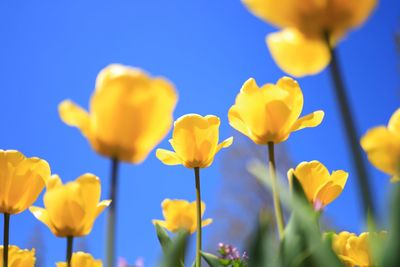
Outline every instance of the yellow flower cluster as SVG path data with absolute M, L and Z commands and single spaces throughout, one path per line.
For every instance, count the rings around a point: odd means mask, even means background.
M 59 177 L 55 175 L 51 176 L 50 168 L 47 162 L 38 158 L 28 158 L 18 151 L 10 150 L 6 151 L 0 150 L 0 182 L 3 186 L 0 189 L 0 212 L 8 216 L 20 213 L 29 208 L 32 213 L 40 220 L 50 228 L 54 235 L 61 237 L 68 237 L 83 236 L 89 234 L 97 216 L 109 205 L 110 201 L 103 201 L 99 203 L 100 193 L 100 182 L 99 178 L 91 174 L 84 174 L 75 181 L 63 185 Z M 34 250 L 22 250 L 15 246 L 8 246 L 8 252 L 8 267 L 33 267 L 35 262 Z M 46 192 L 44 196 L 45 209 L 32 206 L 46 185 Z M 4 247 L 2 246 L 0 252 L 1 256 L 0 267 L 3 266 Z M 100 265 L 83 265 L 76 263 L 80 267 L 102 266 Z

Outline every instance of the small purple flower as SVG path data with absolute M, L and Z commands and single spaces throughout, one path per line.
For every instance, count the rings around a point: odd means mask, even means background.
M 218 251 L 221 256 L 220 258 L 223 259 L 225 259 L 233 261 L 238 261 L 242 262 L 243 261 L 247 261 L 248 257 L 246 252 L 245 251 L 241 257 L 240 254 L 239 250 L 231 245 L 223 244 L 224 243 L 219 243 L 218 245 L 219 249 Z

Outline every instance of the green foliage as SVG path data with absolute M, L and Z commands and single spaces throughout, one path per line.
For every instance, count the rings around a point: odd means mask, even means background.
M 164 228 L 157 224 L 155 224 L 156 231 L 157 237 L 159 241 L 163 251 L 165 254 L 167 251 L 167 247 L 171 246 L 172 242 L 172 241 L 168 234 Z
M 224 265 L 217 256 L 214 255 L 209 253 L 201 252 L 201 254 L 203 258 L 209 265 L 209 266 L 214 267 L 224 267 L 228 265 Z
M 382 256 L 381 262 L 380 266 L 391 267 L 396 267 L 400 266 L 400 255 L 399 251 L 400 247 L 400 184 L 393 184 L 394 189 L 391 206 L 391 217 L 390 228 L 387 242 L 385 248 L 381 250 Z
M 184 267 L 184 262 L 186 251 L 186 247 L 187 241 L 189 234 L 187 231 L 180 231 L 175 237 L 173 241 L 171 239 L 166 231 L 159 225 L 155 224 L 156 231 L 159 242 L 162 247 L 164 256 L 161 263 L 161 267 Z

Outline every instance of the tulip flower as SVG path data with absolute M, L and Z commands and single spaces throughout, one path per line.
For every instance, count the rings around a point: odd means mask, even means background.
M 101 186 L 99 178 L 92 174 L 88 173 L 79 177 L 74 181 L 64 184 L 58 176 L 54 175 L 49 179 L 46 192 L 43 197 L 45 209 L 43 208 L 32 206 L 30 210 L 34 216 L 48 227 L 56 237 L 67 237 L 67 263 L 71 259 L 73 240 L 74 237 L 79 237 L 88 235 L 91 231 L 95 220 L 100 214 L 111 202 L 110 200 L 99 201 L 101 193 Z
M 273 58 L 279 67 L 286 72 L 294 76 L 302 76 L 316 74 L 323 70 L 330 62 L 330 54 L 329 49 L 326 44 L 325 34 L 329 34 L 330 43 L 335 46 L 344 36 L 349 31 L 362 25 L 369 16 L 376 5 L 377 0 L 350 1 L 336 0 L 330 0 L 316 1 L 308 0 L 302 1 L 284 0 L 280 1 L 270 0 L 242 0 L 246 7 L 255 15 L 266 22 L 282 29 L 282 31 L 268 35 L 266 41 Z
M 337 198 L 343 190 L 348 178 L 348 173 L 342 170 L 334 171 L 330 174 L 326 167 L 318 161 L 313 161 L 309 162 L 302 162 L 294 169 L 290 169 L 287 174 L 290 183 L 294 176 L 297 178 L 301 185 L 307 198 L 313 206 L 316 211 L 320 210 Z
M 162 149 L 157 149 L 156 154 L 157 158 L 167 165 L 177 165 L 181 164 L 188 168 L 193 168 L 195 173 L 196 197 L 197 236 L 196 251 L 196 267 L 201 267 L 201 258 L 200 254 L 201 248 L 201 217 L 202 213 L 201 204 L 200 179 L 200 168 L 205 168 L 211 165 L 217 152 L 223 148 L 229 147 L 233 141 L 232 137 L 226 139 L 219 144 L 219 132 L 220 120 L 217 116 L 209 115 L 203 117 L 196 114 L 187 114 L 176 120 L 174 124 L 173 136 L 170 142 L 175 152 Z
M 96 152 L 107 157 L 133 163 L 139 163 L 144 160 L 153 148 L 163 139 L 170 129 L 173 121 L 173 113 L 177 100 L 177 94 L 173 86 L 168 80 L 158 77 L 152 78 L 142 70 L 117 64 L 113 64 L 102 70 L 97 77 L 95 90 L 90 101 L 90 109 L 89 113 L 69 100 L 63 101 L 58 108 L 62 120 L 68 125 L 77 127 L 88 140 Z
M 110 199 L 114 201 L 110 207 L 107 225 L 107 266 L 112 267 L 116 264 L 115 259 L 115 238 L 116 212 L 118 177 L 118 167 L 119 161 L 123 161 L 136 164 L 142 162 L 150 152 L 165 136 L 170 130 L 173 119 L 173 112 L 177 102 L 177 93 L 172 83 L 162 77 L 151 77 L 145 72 L 139 69 L 117 64 L 112 64 L 103 69 L 97 77 L 95 89 L 90 102 L 89 113 L 68 99 L 59 104 L 59 111 L 61 119 L 67 124 L 78 128 L 96 152 L 112 159 Z
M 19 247 L 15 246 L 9 246 L 8 249 L 8 266 L 11 267 L 34 267 L 36 259 L 35 256 L 35 249 L 30 250 L 24 249 L 20 249 Z M 3 257 L 4 250 L 4 246 L 0 246 L 0 256 Z M 5 265 L 0 260 L 0 267 L 4 267 Z
M 174 200 L 166 199 L 161 203 L 164 219 L 165 217 L 165 221 L 159 220 L 153 220 L 153 224 L 157 224 L 161 226 L 169 231 L 174 233 L 180 230 L 185 230 L 191 233 L 195 232 L 197 228 L 196 207 L 196 201 L 192 202 L 189 202 L 185 200 Z M 212 219 L 206 219 L 201 222 L 202 227 L 206 226 L 212 223 Z M 201 217 L 203 216 L 206 206 L 203 201 L 201 204 Z
M 273 194 L 275 215 L 279 236 L 283 237 L 284 224 L 276 178 L 276 168 L 274 148 L 274 144 L 280 143 L 286 141 L 292 132 L 305 128 L 318 126 L 322 122 L 324 115 L 324 111 L 316 111 L 303 117 L 299 118 L 303 108 L 303 95 L 300 87 L 296 81 L 288 77 L 283 77 L 275 84 L 265 84 L 260 88 L 252 77 L 245 82 L 236 98 L 235 104 L 229 110 L 228 117 L 230 125 L 237 130 L 248 137 L 257 144 L 262 145 L 268 145 L 269 157 L 269 167 Z
M 21 152 L 13 150 L 0 150 L 0 182 L 2 186 L 0 186 L 0 212 L 4 214 L 4 243 L 5 251 L 2 256 L 3 266 L 9 266 L 8 261 L 9 227 L 10 215 L 21 213 L 34 203 L 45 186 L 47 180 L 50 176 L 51 173 L 49 165 L 46 161 L 35 157 L 29 158 L 25 157 Z
M 303 117 L 299 118 L 303 108 L 303 95 L 299 84 L 294 80 L 288 77 L 283 77 L 275 84 L 265 84 L 260 88 L 253 78 L 248 79 L 243 85 L 238 95 L 237 95 L 235 104 L 230 108 L 228 116 L 230 125 L 237 130 L 248 137 L 257 144 L 266 145 L 271 142 L 276 144 L 285 141 L 289 137 L 292 132 L 305 128 L 318 126 L 322 122 L 324 115 L 324 111 L 316 111 Z
M 370 244 L 369 240 L 371 233 L 366 232 L 362 233 L 358 236 L 353 233 L 351 233 L 344 231 L 334 235 L 332 245 L 333 249 L 342 261 L 348 266 L 357 266 L 370 267 L 374 266 L 372 257 L 372 253 L 370 249 Z M 383 232 L 378 233 L 374 233 L 380 238 L 385 238 L 387 232 Z
M 376 127 L 368 131 L 361 139 L 361 145 L 365 152 L 367 153 L 369 161 L 378 169 L 392 177 L 391 181 L 396 182 L 400 181 L 400 107 L 391 117 L 387 126 L 382 126 Z
M 97 260 L 93 258 L 93 256 L 87 253 L 81 252 L 77 252 L 73 253 L 71 261 L 71 267 L 102 267 L 103 265 L 101 261 L 102 260 Z M 67 267 L 67 263 L 65 262 L 59 262 L 55 264 L 58 267 Z
M 223 148 L 229 147 L 232 144 L 233 138 L 231 137 L 218 144 L 220 120 L 218 117 L 212 115 L 208 115 L 204 117 L 196 114 L 187 114 L 176 120 L 174 124 L 173 137 L 169 141 L 175 152 L 162 149 L 157 149 L 156 155 L 165 165 L 176 165 L 181 164 L 188 168 L 204 168 L 209 167 L 212 163 L 216 154 Z

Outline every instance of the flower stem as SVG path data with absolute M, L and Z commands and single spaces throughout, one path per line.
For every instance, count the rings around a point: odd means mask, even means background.
M 376 218 L 375 213 L 374 204 L 372 200 L 372 196 L 369 181 L 369 177 L 365 162 L 363 159 L 361 148 L 359 144 L 359 138 L 356 129 L 355 122 L 348 98 L 346 93 L 346 89 L 342 75 L 339 60 L 335 50 L 330 41 L 330 35 L 326 33 L 325 39 L 331 54 L 331 61 L 329 69 L 336 96 L 345 130 L 348 143 L 350 145 L 350 149 L 357 175 L 357 180 L 359 187 L 363 208 L 364 215 L 366 220 L 369 218 Z
M 111 163 L 111 176 L 110 191 L 109 198 L 112 202 L 108 210 L 107 225 L 107 241 L 106 245 L 107 263 L 107 267 L 113 267 L 115 262 L 115 246 L 116 224 L 116 218 L 117 200 L 118 178 L 118 172 L 119 162 L 117 158 L 112 158 Z
M 9 228 L 10 218 L 10 214 L 6 213 L 4 213 L 4 226 L 3 245 L 3 265 L 4 267 L 8 267 L 8 259 L 9 241 Z
M 70 267 L 71 267 L 71 262 L 73 250 L 73 236 L 68 236 L 67 239 L 66 257 L 67 266 Z
M 200 253 L 202 248 L 202 240 L 201 213 L 201 200 L 200 179 L 200 170 L 198 167 L 194 168 L 195 175 L 196 193 L 196 197 L 197 217 L 197 226 L 196 247 L 196 267 L 201 267 L 201 257 Z
M 278 231 L 279 237 L 282 241 L 284 230 L 284 221 L 283 216 L 278 189 L 277 179 L 276 174 L 276 165 L 275 161 L 274 144 L 273 142 L 269 142 L 268 144 L 269 162 L 269 166 L 270 178 L 272 182 L 272 189 L 275 214 Z

